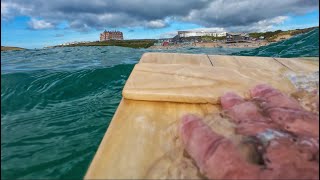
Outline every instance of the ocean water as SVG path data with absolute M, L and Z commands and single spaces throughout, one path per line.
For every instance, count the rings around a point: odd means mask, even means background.
M 121 99 L 121 91 L 134 66 L 139 60 L 142 54 L 146 52 L 177 52 L 199 54 L 217 54 L 286 57 L 319 56 L 319 29 L 313 31 L 282 42 L 272 44 L 268 46 L 255 49 L 202 48 L 183 48 L 166 50 L 135 49 L 119 47 L 77 47 L 16 51 L 1 52 L 1 179 L 80 179 L 84 176 Z
M 235 55 L 251 56 L 284 57 L 312 57 L 319 56 L 319 28 L 316 28 L 316 29 L 307 33 L 295 36 L 287 40 L 271 44 L 270 45 L 254 49 L 255 50 L 244 51 L 233 53 Z

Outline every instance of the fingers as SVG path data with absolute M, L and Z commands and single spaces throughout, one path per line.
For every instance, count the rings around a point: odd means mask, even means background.
M 292 122 L 286 123 L 285 129 L 288 131 L 292 132 L 298 135 L 302 136 L 319 137 L 319 121 L 317 120 L 313 120 L 315 121 L 310 120 L 296 119 L 296 120 Z
M 236 94 L 231 92 L 227 92 L 229 93 L 225 93 L 220 99 L 221 104 L 223 109 L 227 109 L 231 108 L 236 105 L 244 102 L 244 99 Z
M 274 127 L 271 123 L 270 125 L 270 119 L 262 115 L 261 111 L 257 105 L 254 102 L 250 101 L 245 101 L 239 96 L 233 93 L 227 93 L 221 97 L 221 101 L 222 107 L 226 114 L 230 119 L 232 121 L 237 124 L 237 133 L 245 135 L 255 135 L 258 133 L 262 132 L 267 129 L 272 128 Z
M 281 126 L 283 130 L 291 132 L 298 135 L 319 136 L 319 120 L 317 115 L 307 111 L 303 109 L 297 101 L 291 97 L 282 93 L 278 90 L 275 89 L 270 86 L 266 85 L 258 85 L 251 89 L 250 93 L 252 97 L 260 99 L 260 106 L 272 120 L 275 124 L 276 123 Z
M 198 117 L 194 115 L 187 115 L 183 117 L 180 126 L 180 135 L 186 150 L 195 161 L 203 174 L 210 178 L 217 179 L 276 179 L 307 179 L 317 179 L 319 170 L 318 161 L 319 163 L 319 116 L 302 108 L 296 100 L 267 85 L 258 85 L 250 90 L 251 100 L 246 101 L 235 93 L 227 93 L 221 97 L 221 105 L 226 114 L 236 125 L 236 132 L 239 134 L 253 136 L 259 138 L 262 134 L 267 142 L 263 144 L 262 151 L 265 168 L 263 171 L 260 166 L 248 163 L 240 154 L 236 146 L 229 140 L 214 132 Z
M 277 139 L 273 139 L 269 144 L 264 155 L 264 159 L 267 167 L 270 171 L 267 170 L 262 172 L 262 177 L 274 179 L 319 179 L 319 169 L 318 162 L 312 160 L 313 156 L 311 152 L 306 148 L 302 149 L 300 143 L 297 143 L 288 138 L 279 138 Z
M 232 120 L 232 121 L 238 124 L 248 122 L 264 122 L 268 121 L 268 119 L 262 115 L 259 109 L 253 102 L 247 101 L 236 105 L 231 108 L 227 110 L 226 109 L 226 113 Z
M 259 173 L 259 167 L 251 164 L 244 160 L 234 146 L 231 141 L 219 135 L 214 132 L 198 117 L 194 115 L 187 115 L 182 118 L 180 129 L 180 135 L 186 150 L 189 154 L 195 161 L 201 172 L 205 175 L 210 178 L 222 179 L 231 178 L 256 178 Z
M 203 169 L 205 165 L 205 162 L 214 152 L 219 143 L 225 139 L 221 136 L 213 132 L 208 126 L 203 123 L 202 119 L 196 116 L 191 114 L 186 114 L 182 119 L 180 129 L 180 135 L 182 139 L 182 141 L 187 151 L 191 157 L 195 160 L 197 164 L 200 169 Z
M 298 109 L 302 110 L 302 108 L 297 100 L 294 99 L 282 93 L 278 90 L 273 88 L 273 87 L 263 84 L 262 85 L 258 85 L 251 89 L 250 90 L 250 94 L 253 99 L 257 99 L 261 108 L 265 109 L 274 108 L 276 107 L 281 108 Z
M 251 97 L 266 97 L 267 95 L 271 95 L 273 93 L 280 93 L 274 89 L 270 86 L 266 84 L 260 84 L 258 85 L 253 88 L 249 90 Z
M 244 135 L 255 135 L 267 129 L 281 129 L 298 135 L 311 136 L 315 137 L 319 136 L 319 116 L 313 113 L 304 110 L 296 100 L 267 85 L 262 84 L 250 89 L 250 93 L 253 98 L 259 98 L 258 106 L 252 101 L 245 101 L 239 96 L 233 93 L 228 93 L 221 97 L 221 104 L 227 115 L 232 121 L 238 125 L 237 132 Z

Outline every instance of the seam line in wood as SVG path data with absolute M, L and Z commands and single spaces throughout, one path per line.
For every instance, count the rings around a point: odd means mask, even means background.
M 208 54 L 206 54 L 208 59 L 209 59 L 210 62 L 212 66 L 214 66 Z
M 275 58 L 273 57 L 272 57 L 274 60 L 282 65 L 292 71 L 295 71 L 289 67 Z

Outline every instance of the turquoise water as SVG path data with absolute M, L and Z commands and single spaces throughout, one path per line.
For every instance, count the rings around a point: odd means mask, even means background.
M 301 56 L 319 56 L 319 43 L 318 39 L 319 33 L 318 29 L 312 32 L 298 36 L 286 41 L 255 49 L 200 48 L 183 48 L 171 50 L 158 50 L 136 49 L 117 47 L 79 47 L 1 52 L 1 179 L 79 179 L 83 177 L 91 161 L 120 101 L 122 89 L 133 68 L 134 64 L 138 62 L 142 54 L 146 52 L 178 52 L 189 53 L 222 54 L 264 56 L 296 57 Z
M 253 56 L 262 56 L 283 57 L 312 57 L 319 56 L 319 30 L 317 27 L 316 29 L 310 32 L 303 34 L 295 36 L 287 40 L 271 44 L 270 45 L 254 49 L 254 50 L 238 52 L 239 53 L 233 53 L 234 55 Z

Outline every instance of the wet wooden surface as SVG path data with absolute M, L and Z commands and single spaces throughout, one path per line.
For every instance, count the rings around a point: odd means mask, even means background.
M 271 71 L 282 72 L 288 69 L 281 64 L 282 63 L 277 62 L 274 58 L 270 57 L 258 57 L 238 56 L 233 56 L 213 55 L 209 55 L 209 57 L 213 63 L 214 68 L 215 67 L 224 67 L 232 69 L 247 68 L 252 68 Z
M 310 72 L 319 71 L 319 57 L 318 60 L 310 60 L 295 58 L 275 58 L 277 61 L 281 63 L 289 69 L 295 72 Z
M 250 57 L 211 56 L 201 55 L 189 55 L 150 53 L 146 53 L 135 67 L 130 76 L 123 91 L 123 98 L 100 145 L 86 174 L 85 179 L 157 179 L 164 178 L 168 179 L 179 178 L 201 178 L 196 171 L 181 160 L 183 149 L 179 141 L 177 127 L 180 117 L 186 113 L 193 113 L 203 117 L 209 114 L 219 112 L 218 97 L 227 91 L 235 91 L 246 97 L 247 89 L 258 83 L 268 83 L 284 91 L 293 91 L 293 86 L 283 77 L 286 72 L 301 71 L 308 72 L 319 69 L 319 63 L 309 61 L 301 62 L 270 58 Z M 233 129 L 221 129 L 226 133 Z
M 212 66 L 212 62 L 211 64 L 209 57 L 208 59 L 208 55 L 202 54 L 191 54 L 173 53 L 145 53 L 141 58 L 140 63 L 144 63 L 161 64 L 179 64 L 184 65 L 203 66 Z
M 86 175 L 85 179 L 142 179 L 149 178 L 159 173 L 165 173 L 158 176 L 165 176 L 172 161 L 169 156 L 178 148 L 174 141 L 179 137 L 176 130 L 179 119 L 184 113 L 194 113 L 200 116 L 218 111 L 214 105 L 206 104 L 189 104 L 164 102 L 138 101 L 123 99 L 120 104 L 114 116 L 106 134 L 103 139 L 92 163 Z M 156 173 L 152 171 L 155 167 L 159 167 Z
M 233 91 L 245 97 L 247 90 L 255 85 L 263 83 L 267 83 L 286 92 L 292 92 L 294 88 L 288 79 L 283 76 L 280 72 L 253 68 L 240 68 L 234 69 L 222 67 L 204 67 L 184 65 L 152 64 L 137 64 L 126 83 L 126 84 L 123 90 L 123 97 L 127 99 L 137 100 L 160 101 L 196 103 L 209 103 L 218 104 L 220 96 L 229 91 Z

